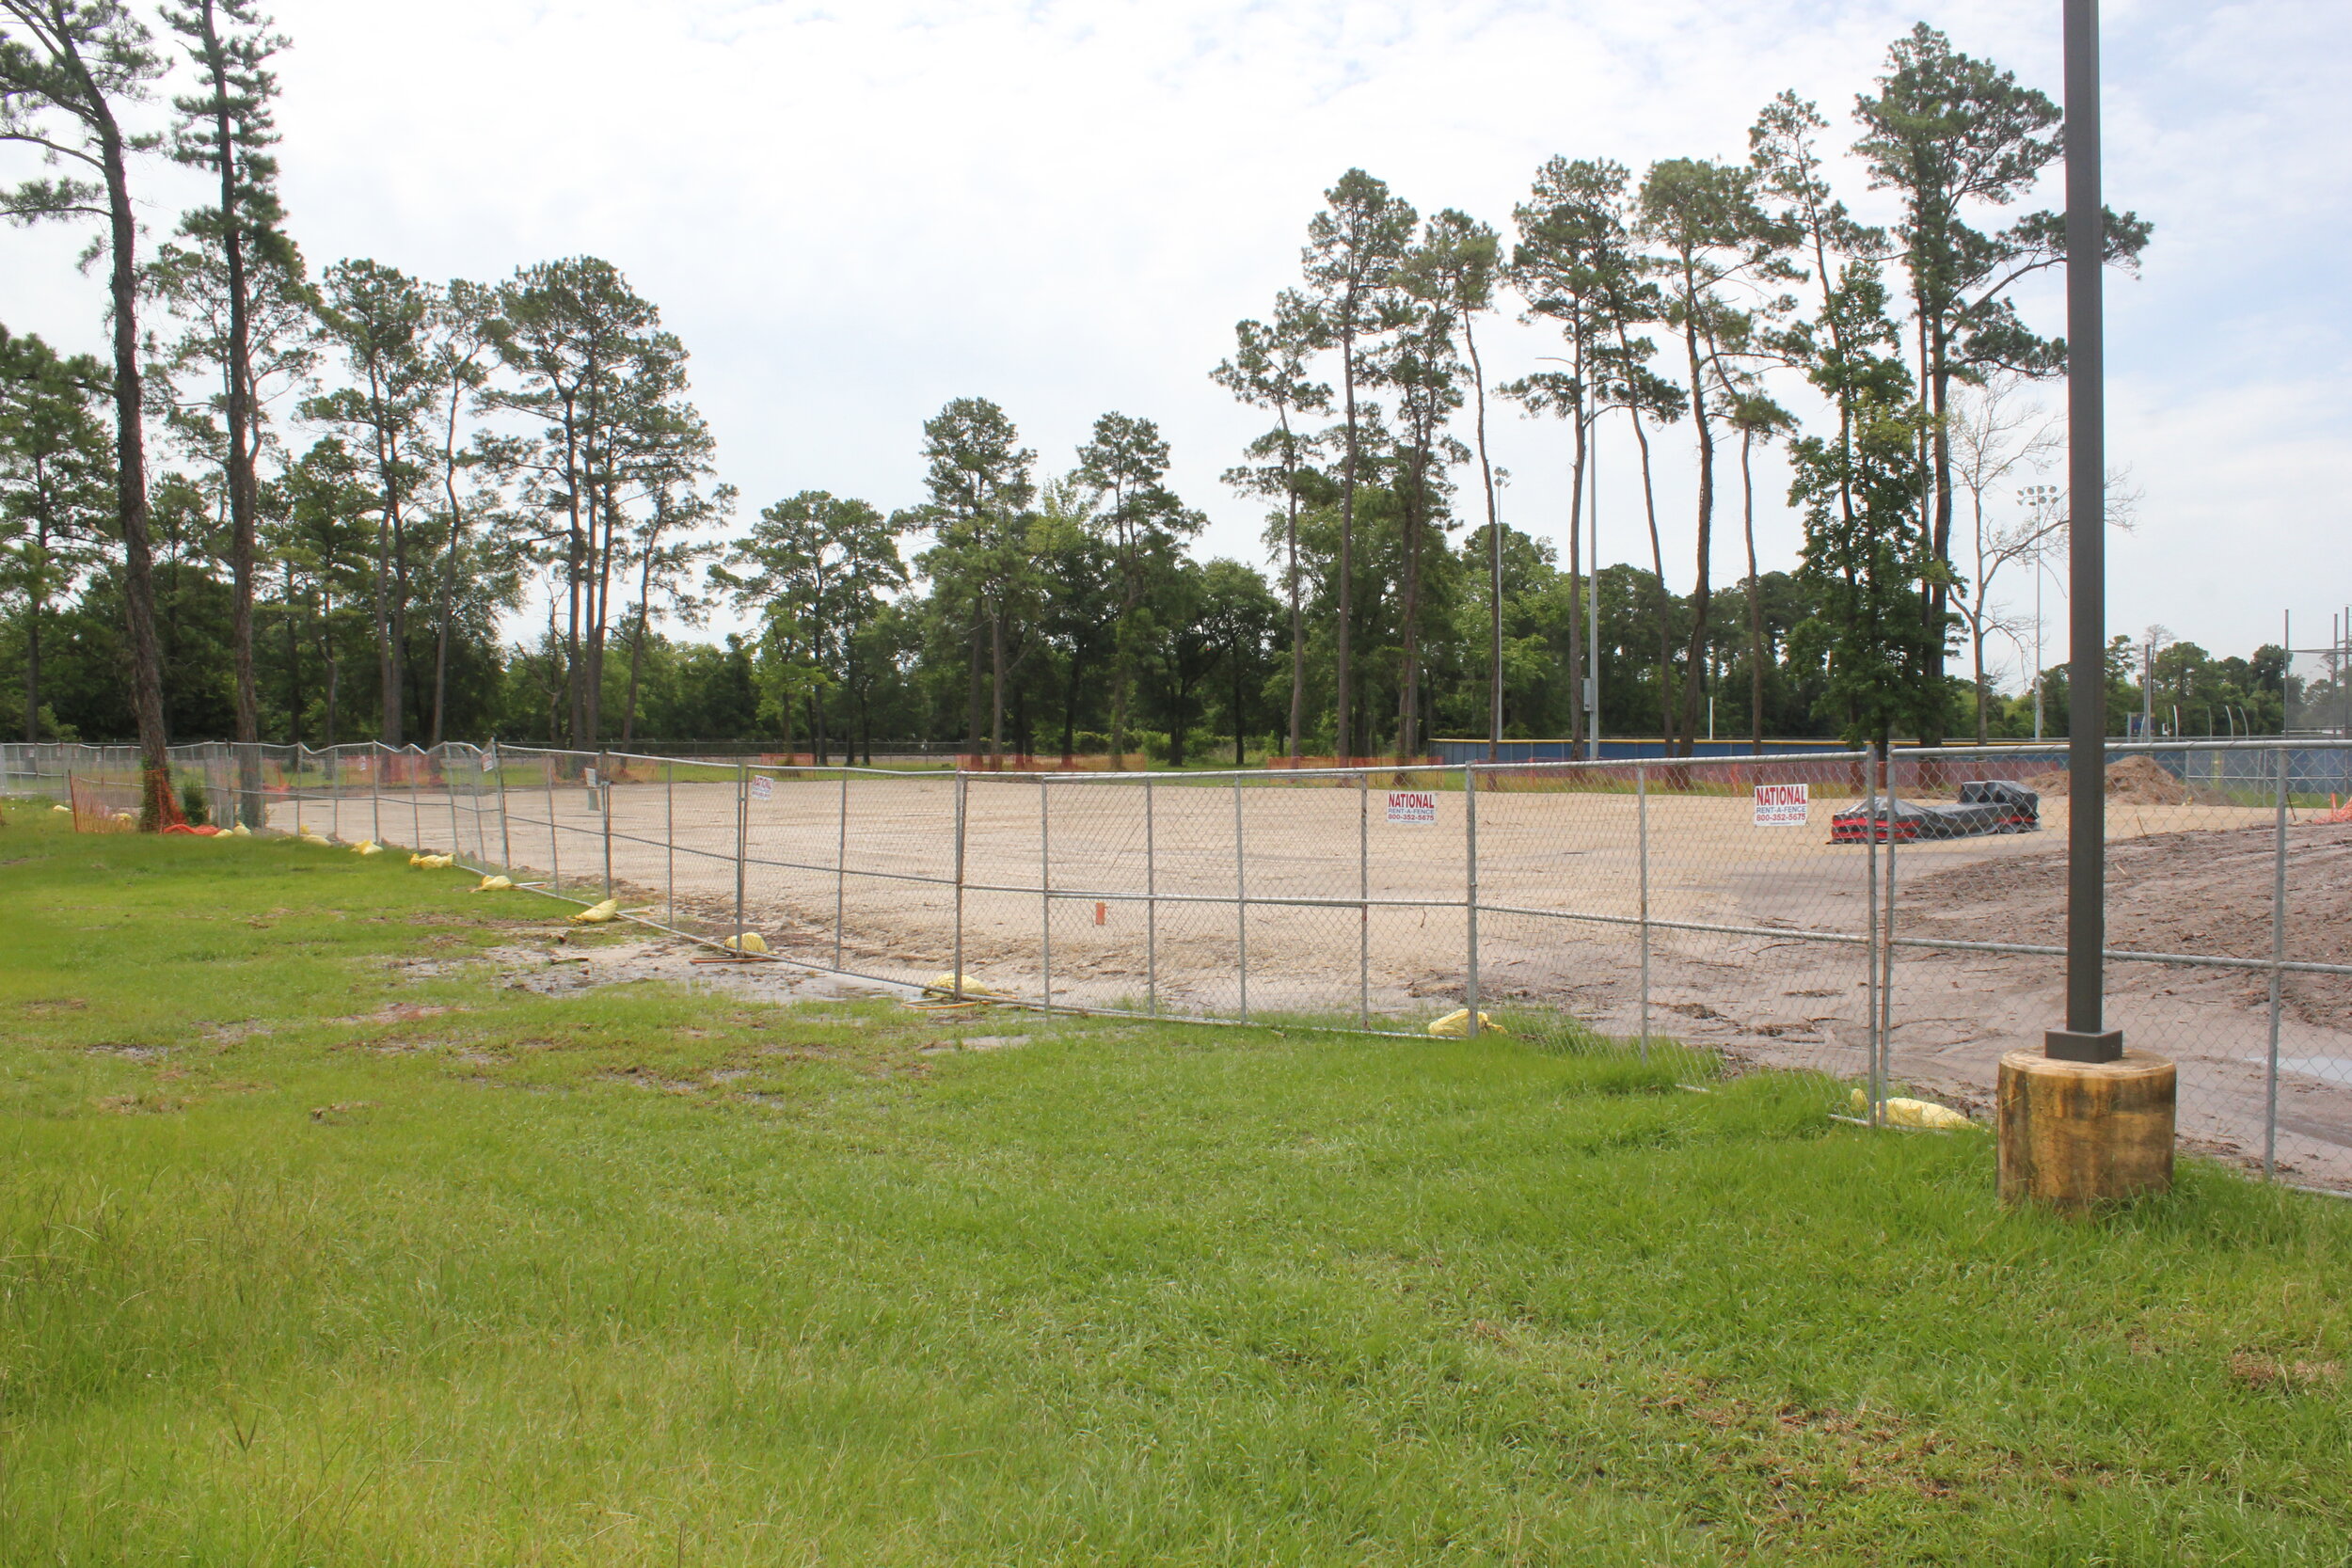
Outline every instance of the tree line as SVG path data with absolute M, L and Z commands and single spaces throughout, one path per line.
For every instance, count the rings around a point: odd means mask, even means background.
M 0 672 L 20 693 L 25 737 L 135 735 L 156 779 L 168 737 L 409 743 L 495 736 L 589 747 L 653 737 L 766 739 L 828 755 L 917 738 L 993 753 L 1418 755 L 1433 736 L 1654 734 L 1686 752 L 1706 736 L 2019 734 L 2032 714 L 1986 673 L 2025 638 L 2006 600 L 2064 545 L 2066 498 L 2027 480 L 2048 448 L 2019 390 L 2063 371 L 2065 346 L 2025 325 L 2015 292 L 2063 257 L 2057 214 L 2012 212 L 2063 150 L 2051 100 L 1922 25 L 1892 45 L 1884 71 L 1854 105 L 1852 150 L 1899 213 L 1885 229 L 1859 223 L 1831 187 L 1820 109 L 1786 92 L 1758 114 L 1744 161 L 1550 159 L 1502 231 L 1456 209 L 1423 215 L 1367 171 L 1344 172 L 1308 223 L 1297 282 L 1237 329 L 1212 380 L 1269 421 L 1224 479 L 1264 510 L 1266 565 L 1198 555 L 1203 515 L 1172 491 L 1168 446 L 1153 420 L 1110 411 L 1065 461 L 1042 465 L 999 404 L 959 397 L 922 426 L 922 499 L 898 511 L 811 487 L 742 515 L 690 387 L 688 350 L 616 267 L 592 256 L 527 263 L 503 279 L 432 281 L 367 257 L 311 268 L 279 199 L 275 63 L 287 42 L 251 0 L 0 0 L 0 136 L 39 166 L 0 196 L 11 219 L 79 225 L 106 277 L 107 355 L 75 356 L 0 327 Z M 1557 422 L 1571 494 L 1560 546 L 1503 520 L 1490 428 L 1509 412 Z M 1630 436 L 1647 562 L 1603 566 L 1585 558 L 1600 433 Z M 1805 542 L 1795 571 L 1761 570 L 1755 545 L 1756 451 L 1784 445 Z M 1556 370 L 1495 381 L 1481 350 L 1507 311 L 1557 334 Z M 136 219 L 139 183 L 169 163 L 200 176 L 203 197 L 151 245 Z M 2276 707 L 2260 657 L 2198 674 L 2233 725 Z M 1661 516 L 1659 470 L 1683 461 L 1698 482 L 1688 525 Z M 2149 226 L 2110 214 L 2106 261 L 2135 267 Z M 724 604 L 754 628 L 709 642 L 689 635 Z M 1740 571 L 1719 571 L 1736 505 Z M 1687 592 L 1670 589 L 1669 544 L 1689 564 Z

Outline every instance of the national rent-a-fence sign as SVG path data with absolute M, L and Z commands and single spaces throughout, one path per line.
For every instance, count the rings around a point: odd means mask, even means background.
M 1760 827 L 1804 827 L 1807 824 L 1809 801 L 1808 784 L 1801 783 L 1758 784 L 1754 788 L 1754 825 Z

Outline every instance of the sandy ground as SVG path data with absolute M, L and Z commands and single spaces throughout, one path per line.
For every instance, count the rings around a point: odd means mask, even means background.
M 1413 1026 L 1463 1003 L 1468 974 L 1467 840 L 1477 835 L 1480 994 L 1486 1005 L 1564 1012 L 1610 1034 L 1640 1029 L 1643 888 L 1651 920 L 1740 927 L 1742 935 L 1652 927 L 1650 1028 L 1769 1063 L 1858 1074 L 1865 1069 L 1867 974 L 1859 938 L 1868 922 L 1871 855 L 1826 842 L 1830 813 L 1851 796 L 1820 780 L 1804 827 L 1758 828 L 1747 797 L 1504 790 L 1479 794 L 1472 825 L 1460 791 L 1437 793 L 1434 824 L 1389 822 L 1386 789 L 1312 781 L 1138 783 L 1012 777 L 970 779 L 964 800 L 961 966 L 980 980 L 1035 998 L 1077 1006 L 1371 1015 Z M 744 802 L 743 920 L 784 954 L 891 981 L 922 981 L 953 966 L 957 949 L 957 787 L 946 779 L 784 779 Z M 2273 839 L 2267 811 L 2220 804 L 2110 802 L 2111 948 L 2262 957 L 2269 952 Z M 2184 1135 L 2195 1143 L 2259 1153 L 2266 1078 L 2267 978 L 2245 972 L 2118 963 L 2111 974 L 2112 1017 L 2132 1044 L 2181 1062 Z M 1987 1103 L 1999 1053 L 2033 1044 L 2061 1010 L 2057 959 L 1899 948 L 1893 996 L 1895 1076 L 1963 1103 Z M 578 784 L 506 792 L 503 832 L 495 792 L 279 804 L 272 825 L 462 850 L 599 894 L 607 879 L 604 802 Z M 2066 801 L 2046 801 L 2041 833 L 1903 847 L 1893 855 L 1898 937 L 2059 942 Z M 738 794 L 728 784 L 650 784 L 612 788 L 610 880 L 627 903 L 690 929 L 724 932 L 736 923 Z M 2296 975 L 2284 982 L 2280 1085 L 2281 1164 L 2304 1178 L 2352 1182 L 2352 980 Z M 2290 839 L 2289 958 L 2352 963 L 2352 827 L 2299 827 Z M 1253 902 L 1244 928 L 1232 903 L 1238 884 Z

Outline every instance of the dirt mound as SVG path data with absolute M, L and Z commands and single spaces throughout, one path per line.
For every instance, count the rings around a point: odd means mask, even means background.
M 2192 790 L 2150 757 L 2137 754 L 2111 765 L 2106 771 L 2106 793 L 2109 799 L 2134 804 L 2176 805 L 2192 803 L 2197 798 Z M 2069 794 L 2070 775 L 2062 770 L 2031 777 L 2026 784 L 2045 798 L 2063 798 Z

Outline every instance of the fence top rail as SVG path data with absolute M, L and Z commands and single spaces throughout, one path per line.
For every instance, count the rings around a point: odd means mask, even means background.
M 1867 760 L 1872 753 L 1862 750 L 1813 751 L 1731 756 L 1673 756 L 1661 757 L 1478 761 L 1448 765 L 1445 770 L 1463 768 L 1474 771 L 1522 772 L 1533 770 L 1555 771 L 1688 768 L 1735 769 L 1763 764 L 1803 764 L 1841 763 Z
M 2352 738 L 2291 736 L 2272 736 L 2231 738 L 2180 738 L 2153 740 L 2107 738 L 2104 747 L 2108 753 L 2158 753 L 2186 751 L 2210 752 L 2352 751 Z M 2043 740 L 1982 746 L 1895 747 L 1890 754 L 1899 760 L 1919 757 L 1979 757 L 2042 753 L 2063 754 L 2070 745 L 2066 737 L 2060 736 Z
M 761 761 L 753 755 L 701 756 L 686 753 L 645 753 L 614 749 L 592 750 L 524 746 L 501 742 L 498 749 L 501 756 L 547 756 L 577 759 L 586 762 L 607 760 L 678 767 L 777 771 L 868 774 L 897 779 L 955 776 L 958 768 L 908 768 L 871 767 L 844 763 L 809 764 Z

